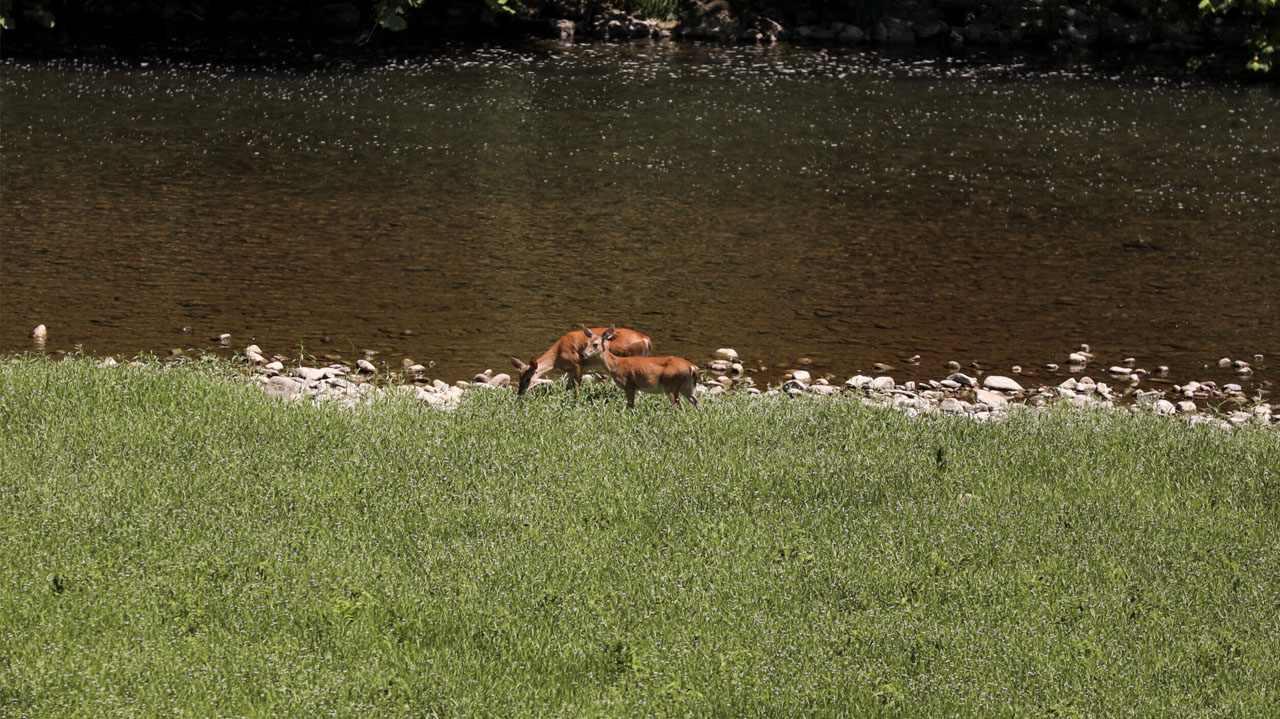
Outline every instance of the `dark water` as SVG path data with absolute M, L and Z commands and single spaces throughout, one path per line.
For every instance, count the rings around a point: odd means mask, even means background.
M 451 379 L 539 352 L 577 322 L 635 327 L 653 336 L 656 350 L 704 361 L 717 346 L 732 346 L 768 376 L 805 357 L 838 377 L 888 362 L 899 379 L 941 377 L 948 359 L 1000 369 L 1062 361 L 1080 342 L 1090 342 L 1104 366 L 1134 355 L 1141 366 L 1170 365 L 1176 378 L 1230 380 L 1231 373 L 1202 369 L 1220 357 L 1268 356 L 1251 385 L 1266 388 L 1280 381 L 1280 98 L 1274 89 L 1200 84 L 1152 72 L 1052 71 L 1014 64 L 975 66 L 948 61 L 903 61 L 817 50 L 646 44 L 459 49 L 409 60 L 320 63 L 314 67 L 7 60 L 3 63 L 0 352 L 28 351 L 32 326 L 49 325 L 48 348 L 119 354 L 217 346 L 208 339 L 229 331 L 236 349 L 254 340 L 268 353 L 358 356 L 368 348 L 396 366 L 407 355 Z

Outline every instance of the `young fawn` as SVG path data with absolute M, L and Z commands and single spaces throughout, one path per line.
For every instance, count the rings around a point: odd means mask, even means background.
M 634 408 L 636 391 L 658 394 L 666 394 L 673 404 L 680 405 L 679 398 L 683 395 L 694 407 L 699 404 L 693 393 L 699 374 L 699 368 L 685 359 L 671 356 L 663 357 L 634 357 L 620 356 L 615 349 L 619 331 L 612 326 L 602 333 L 592 333 L 587 346 L 583 351 L 584 357 L 598 356 L 602 358 L 605 369 L 626 394 L 628 408 Z
M 572 331 L 564 335 L 545 352 L 526 363 L 515 357 L 509 359 L 519 372 L 517 395 L 523 396 L 533 381 L 542 377 L 553 370 L 560 370 L 568 376 L 569 386 L 577 394 L 584 368 L 604 370 L 604 364 L 597 351 L 588 355 L 585 351 L 593 339 L 598 339 L 606 331 L 602 328 L 588 328 L 583 325 L 581 330 Z M 614 331 L 613 352 L 620 356 L 647 356 L 651 350 L 651 341 L 649 337 L 630 329 L 609 327 L 609 331 Z

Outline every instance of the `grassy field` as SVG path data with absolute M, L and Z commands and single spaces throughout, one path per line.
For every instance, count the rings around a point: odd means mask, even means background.
M 0 715 L 13 717 L 108 716 L 552 716 L 1255 717 L 1280 714 L 1280 433 L 1255 427 L 1230 432 L 1128 413 L 1061 409 L 996 425 L 872 410 L 850 401 L 730 398 L 680 412 L 649 396 L 627 413 L 619 390 L 597 386 L 575 401 L 559 384 L 517 401 L 509 391 L 474 392 L 451 414 L 398 397 L 354 409 L 270 400 L 224 363 L 101 369 L 90 362 L 8 360 L 0 364 Z

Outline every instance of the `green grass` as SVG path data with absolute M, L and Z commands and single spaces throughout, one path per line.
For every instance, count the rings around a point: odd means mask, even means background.
M 627 716 L 1023 716 L 1254 717 L 1280 712 L 1280 434 L 1258 427 L 1229 432 L 1141 415 L 1063 409 L 992 425 L 866 409 L 856 402 L 735 398 L 680 412 L 647 395 L 628 413 L 618 390 L 596 385 L 576 401 L 558 384 L 518 401 L 508 392 L 475 392 L 452 414 L 398 398 L 355 409 L 271 400 L 220 362 L 104 369 L 83 360 L 52 362 L 8 359 L 0 368 L 0 716 Z

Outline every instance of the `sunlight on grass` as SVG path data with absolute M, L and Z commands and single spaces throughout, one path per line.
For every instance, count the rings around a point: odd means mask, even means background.
M 733 398 L 680 412 L 652 398 L 628 413 L 617 389 L 595 384 L 576 400 L 561 387 L 540 388 L 519 402 L 510 392 L 471 392 L 456 413 L 439 412 L 403 397 L 355 409 L 273 401 L 221 362 L 103 369 L 88 361 L 2 360 L 0 364 L 0 632 L 0 713 L 10 716 L 225 715 L 340 716 L 995 716 L 1262 716 L 1274 711 L 1280 668 L 1276 606 L 1280 606 L 1280 442 L 1275 431 L 1249 427 L 1230 433 L 1142 415 L 1064 409 L 992 425 L 866 409 L 856 402 Z

